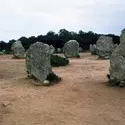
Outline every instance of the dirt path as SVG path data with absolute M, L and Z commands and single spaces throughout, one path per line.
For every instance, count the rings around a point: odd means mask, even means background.
M 81 54 L 81 59 L 74 59 L 70 60 L 70 65 L 63 67 L 53 69 L 59 76 L 63 78 L 62 82 L 56 85 L 49 87 L 39 87 L 32 84 L 34 81 L 26 79 L 25 64 L 25 60 L 19 60 L 11 59 L 11 56 L 0 56 L 0 125 L 125 125 L 125 88 L 111 87 L 107 86 L 107 80 L 106 75 L 108 72 L 109 64 L 109 60 L 96 60 L 96 57 L 91 55 L 87 53 L 88 54 Z

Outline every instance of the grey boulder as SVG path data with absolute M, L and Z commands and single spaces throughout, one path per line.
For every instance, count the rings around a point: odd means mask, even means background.
M 110 72 L 109 83 L 113 85 L 115 85 L 124 86 L 125 84 L 125 29 L 123 30 L 122 30 L 120 38 L 120 43 L 114 51 L 111 56 L 110 61 L 110 70 L 109 70 Z
M 96 55 L 97 51 L 96 45 L 94 44 L 93 46 L 91 43 L 89 49 L 92 55 Z
M 65 57 L 69 58 L 73 58 L 80 57 L 79 54 L 79 43 L 75 40 L 68 40 L 70 41 L 66 42 L 63 48 L 63 52 L 65 56 Z
M 52 55 L 55 51 L 55 48 L 51 45 L 50 46 L 50 51 Z
M 13 43 L 11 47 L 12 53 L 15 59 L 16 58 L 20 58 L 18 59 L 23 58 L 24 58 L 25 50 L 21 42 L 22 41 L 17 41 Z
M 27 72 L 29 77 L 34 78 L 41 82 L 41 85 L 44 85 L 45 82 L 43 81 L 48 80 L 49 82 L 47 83 L 51 84 L 51 82 L 60 80 L 62 78 L 60 78 L 55 74 L 52 72 L 51 62 L 50 64 L 51 58 L 51 50 L 49 45 L 41 43 L 42 42 L 38 42 L 36 43 L 31 45 L 29 49 L 27 50 L 26 55 L 26 66 Z M 49 77 L 50 79 L 50 80 L 48 79 Z M 54 81 L 49 81 L 52 80 Z
M 99 57 L 100 58 L 109 59 L 115 48 L 115 43 L 114 45 L 112 37 L 106 36 L 100 36 L 100 37 L 97 42 L 96 44 L 97 54 Z

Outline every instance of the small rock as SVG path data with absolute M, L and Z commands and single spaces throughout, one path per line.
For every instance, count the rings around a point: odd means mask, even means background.
M 1 105 L 2 107 L 6 107 L 12 103 L 8 102 L 2 102 Z
M 47 80 L 44 80 L 43 82 L 44 84 L 48 84 L 51 83 Z

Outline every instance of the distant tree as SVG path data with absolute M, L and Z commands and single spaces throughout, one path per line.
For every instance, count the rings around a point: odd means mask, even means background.
M 59 30 L 59 33 L 58 33 L 60 37 L 64 37 L 69 35 L 69 31 L 65 29 L 63 29 Z
M 66 40 L 72 39 L 71 38 L 71 34 L 68 30 L 64 29 L 59 30 L 59 34 L 58 32 L 60 38 Z
M 56 34 L 54 33 L 56 32 L 50 31 L 45 35 L 48 36 L 54 36 Z
M 22 37 L 17 40 L 20 40 L 22 42 L 27 42 L 28 38 L 27 40 L 27 37 L 23 37 L 25 36 Z
M 11 47 L 14 42 L 16 42 L 16 40 L 12 39 L 13 40 L 9 40 L 9 42 L 8 42 L 5 50 L 9 52 L 7 53 L 11 52 Z
M 40 35 L 36 37 L 37 41 L 41 42 L 44 41 L 44 36 L 42 35 Z
M 79 35 L 81 36 L 87 34 L 81 30 L 80 30 L 78 34 Z
M 37 42 L 37 38 L 34 36 L 32 36 L 28 38 L 28 42 L 31 44 L 32 44 L 36 42 Z
M 119 44 L 120 42 L 120 37 L 113 34 L 109 34 L 106 36 L 109 36 L 113 38 L 113 42 L 116 44 Z
M 69 31 L 65 29 L 61 29 L 60 31 L 59 29 L 58 36 L 59 34 L 59 39 L 62 43 L 62 46 L 69 40 L 73 39 L 71 32 L 69 32 Z
M 28 49 L 30 44 L 28 41 L 28 38 L 23 36 L 24 37 L 22 37 L 17 40 L 21 41 L 21 42 L 25 49 Z
M 61 46 L 60 45 L 58 34 L 54 33 L 56 32 L 50 31 L 46 34 L 45 38 L 46 36 L 46 43 L 49 45 L 53 45 L 55 47 Z
M 73 39 L 78 41 L 80 45 L 84 50 L 88 50 L 89 49 L 89 45 L 92 44 L 96 44 L 96 43 L 98 39 L 101 35 L 105 35 L 103 34 L 99 34 L 95 33 L 92 31 L 85 32 L 81 30 L 77 33 L 72 31 L 69 31 L 65 29 L 60 29 L 57 35 L 54 31 L 50 31 L 45 35 L 40 35 L 36 37 L 34 36 L 32 36 L 28 38 L 24 36 L 18 39 L 19 40 L 21 41 L 25 49 L 27 49 L 31 46 L 30 45 L 38 41 L 41 42 L 45 43 L 49 45 L 53 45 L 56 48 L 62 48 L 64 45 L 68 40 L 72 40 Z M 16 40 L 13 39 L 11 40 L 7 43 L 3 41 L 0 41 L 0 50 L 3 50 L 4 49 L 9 52 L 11 51 L 11 47 L 12 45 Z M 120 42 L 120 37 L 113 34 L 109 34 L 106 36 L 111 36 L 113 38 L 113 42 L 119 44 Z
M 94 35 L 96 34 L 92 31 L 90 31 L 86 34 L 90 35 Z
M 3 41 L 0 41 L 0 51 L 3 51 L 1 50 L 6 49 L 7 45 L 8 44 Z

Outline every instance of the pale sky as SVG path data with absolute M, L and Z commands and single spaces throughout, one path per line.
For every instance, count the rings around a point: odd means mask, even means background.
M 29 37 L 30 36 L 36 36 L 41 34 L 45 34 L 49 31 L 52 30 L 56 32 L 60 29 L 64 28 L 70 31 L 73 31 L 77 32 L 80 30 L 82 30 L 86 32 L 89 31 L 93 31 L 97 33 L 112 34 L 117 34 L 119 35 L 122 29 L 125 28 L 125 0 L 0 0 L 0 40 L 3 40 L 7 42 L 12 39 L 17 39 L 23 36 Z

